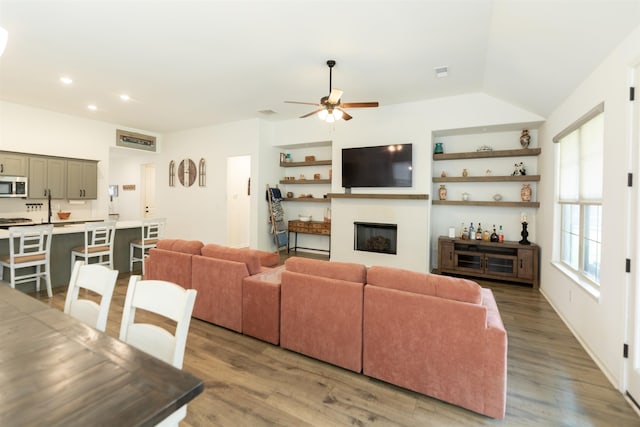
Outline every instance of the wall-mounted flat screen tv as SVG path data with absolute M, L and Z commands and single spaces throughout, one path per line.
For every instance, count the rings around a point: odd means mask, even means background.
M 342 149 L 342 184 L 343 188 L 362 187 L 412 187 L 412 144 L 397 144 L 391 145 L 350 148 Z

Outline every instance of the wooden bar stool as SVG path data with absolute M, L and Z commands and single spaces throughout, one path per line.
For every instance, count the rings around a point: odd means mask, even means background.
M 84 235 L 84 246 L 74 247 L 71 252 L 71 271 L 77 258 L 81 258 L 88 265 L 91 258 L 98 258 L 97 264 L 108 265 L 110 269 L 114 269 L 113 262 L 113 246 L 115 231 L 116 221 L 106 221 L 102 222 L 90 222 L 85 224 Z M 104 259 L 108 256 L 108 260 Z
M 50 255 L 51 241 L 53 225 L 39 225 L 41 226 L 19 227 L 13 227 L 9 228 L 9 243 L 10 251 L 9 255 L 0 257 L 0 280 L 3 280 L 4 266 L 10 270 L 10 286 L 14 289 L 16 284 L 19 284 L 32 281 L 36 281 L 36 290 L 40 291 L 40 280 L 44 279 L 46 283 L 48 297 L 52 296 L 50 269 Z M 20 274 L 18 270 L 21 270 L 31 267 L 26 273 Z M 19 242 L 16 248 L 16 240 Z
M 130 260 L 129 271 L 133 272 L 133 266 L 134 262 L 141 262 L 141 267 L 142 275 L 145 275 L 144 263 L 150 249 L 156 247 L 157 243 L 164 235 L 164 228 L 167 220 L 163 218 L 148 218 L 142 220 L 141 238 L 130 242 Z

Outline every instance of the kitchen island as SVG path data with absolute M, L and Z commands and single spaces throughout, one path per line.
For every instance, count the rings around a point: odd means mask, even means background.
M 71 270 L 71 248 L 84 245 L 84 222 L 75 221 L 55 221 L 54 225 L 51 249 L 51 259 L 50 263 L 51 271 L 52 288 L 63 286 L 68 286 Z M 140 238 L 141 234 L 142 221 L 117 221 L 116 226 L 116 231 L 114 239 L 114 268 L 121 273 L 129 272 L 129 244 L 131 240 Z M 0 230 L 0 255 L 9 254 L 9 230 Z M 25 292 L 35 291 L 35 282 L 29 282 L 16 287 Z M 86 219 L 86 222 L 102 221 L 100 219 Z M 8 271 L 5 271 L 5 282 L 8 277 Z

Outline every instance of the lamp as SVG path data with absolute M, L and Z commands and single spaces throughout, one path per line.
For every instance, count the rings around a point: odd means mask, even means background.
M 6 46 L 8 38 L 8 34 L 7 30 L 1 27 L 0 28 L 0 56 L 2 56 Z

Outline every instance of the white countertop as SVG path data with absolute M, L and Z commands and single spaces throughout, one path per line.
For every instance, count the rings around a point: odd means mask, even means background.
M 52 224 L 54 224 L 53 235 L 62 234 L 79 233 L 84 232 L 84 223 L 77 223 L 82 220 L 75 219 L 73 220 L 65 220 L 53 221 Z M 129 221 L 116 221 L 116 229 L 123 229 L 141 227 L 143 222 L 140 220 L 131 220 Z M 0 229 L 0 239 L 7 239 L 9 236 L 9 230 Z M 91 222 L 100 221 L 103 219 L 86 219 L 85 222 Z M 33 225 L 39 225 L 38 223 Z

